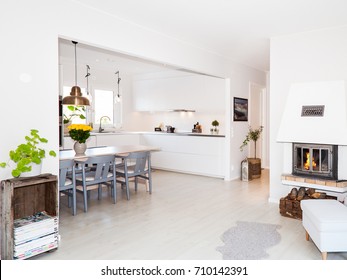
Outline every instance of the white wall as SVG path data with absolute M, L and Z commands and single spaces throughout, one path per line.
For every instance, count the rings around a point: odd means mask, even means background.
M 5 121 L 1 122 L 2 137 L 0 155 L 0 161 L 8 159 L 8 151 L 16 147 L 31 128 L 37 128 L 49 141 L 47 148 L 53 148 L 58 152 L 59 148 L 58 117 L 58 103 L 59 83 L 58 38 L 73 39 L 79 42 L 168 64 L 217 76 L 231 78 L 230 96 L 247 97 L 249 81 L 265 85 L 265 73 L 243 66 L 237 65 L 225 59 L 182 42 L 100 12 L 73 1 L 63 0 L 54 2 L 40 0 L 22 1 L 6 1 L 6 12 L 0 17 L 0 28 L 1 40 L 6 43 L 1 45 L 0 89 L 1 99 L 7 101 L 0 104 L 0 118 Z M 242 156 L 238 148 L 247 129 L 247 124 L 239 123 L 232 126 L 235 137 L 230 140 L 233 171 L 233 177 L 239 177 L 239 172 L 236 168 L 240 163 Z M 46 158 L 43 167 L 43 172 L 58 173 L 58 158 Z M 0 174 L 0 179 L 11 177 L 9 169 L 1 169 Z M 21 81 L 22 74 L 27 74 L 32 79 Z M 231 133 L 229 125 L 225 133 Z M 231 103 L 226 105 L 231 108 Z
M 282 115 L 291 83 L 301 82 L 343 80 L 347 79 L 347 26 L 338 28 L 321 30 L 285 36 L 277 37 L 271 39 L 270 74 L 270 125 L 271 129 L 270 136 L 270 201 L 279 202 L 280 198 L 288 194 L 289 189 L 281 184 L 281 175 L 283 171 L 283 163 L 285 150 L 285 144 L 276 142 Z

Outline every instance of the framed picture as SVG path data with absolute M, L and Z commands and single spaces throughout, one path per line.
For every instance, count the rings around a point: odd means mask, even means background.
M 234 105 L 233 120 L 236 121 L 248 121 L 248 99 L 234 97 Z

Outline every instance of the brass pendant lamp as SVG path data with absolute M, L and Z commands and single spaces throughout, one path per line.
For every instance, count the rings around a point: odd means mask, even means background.
M 75 46 L 75 87 L 74 85 L 71 89 L 70 95 L 63 98 L 62 103 L 64 105 L 86 106 L 89 106 L 90 104 L 89 99 L 82 96 L 81 88 L 78 86 L 77 85 L 77 64 L 76 45 L 79 43 L 75 41 L 72 41 L 72 42 Z

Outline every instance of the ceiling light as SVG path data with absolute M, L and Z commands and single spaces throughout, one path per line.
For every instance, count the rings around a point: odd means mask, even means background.
M 86 106 L 89 106 L 90 104 L 88 99 L 82 96 L 81 88 L 78 86 L 77 85 L 77 63 L 76 46 L 78 42 L 74 41 L 71 42 L 75 45 L 75 87 L 74 85 L 71 89 L 70 95 L 63 98 L 62 103 L 64 105 Z
M 115 98 L 115 102 L 117 103 L 121 102 L 121 99 L 119 86 L 121 79 L 119 76 L 119 71 L 118 71 L 114 74 L 118 75 L 117 84 L 117 88 L 118 88 L 116 97 Z

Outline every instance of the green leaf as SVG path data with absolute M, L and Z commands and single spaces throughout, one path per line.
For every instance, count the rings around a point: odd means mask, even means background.
M 1 162 L 0 165 L 0 167 L 5 168 L 7 164 L 5 162 Z
M 21 173 L 19 170 L 15 169 L 14 170 L 13 169 L 11 173 L 13 177 L 19 177 Z
M 52 150 L 50 152 L 49 150 L 49 155 L 55 157 L 56 157 L 56 152 Z

